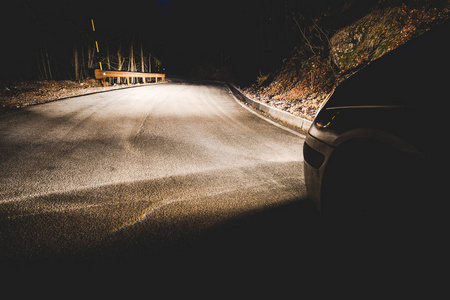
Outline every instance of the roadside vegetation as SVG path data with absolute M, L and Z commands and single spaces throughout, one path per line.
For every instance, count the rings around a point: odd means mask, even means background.
M 246 2 L 239 8 L 233 8 L 230 12 L 245 26 L 234 26 L 232 21 L 226 29 L 233 35 L 233 39 L 226 39 L 226 47 L 219 46 L 208 49 L 207 54 L 188 55 L 185 64 L 189 69 L 184 74 L 195 78 L 234 81 L 250 97 L 298 116 L 312 120 L 326 97 L 342 82 L 373 61 L 450 18 L 450 0 L 321 0 L 311 1 L 283 0 L 256 0 Z M 76 18 L 69 20 L 63 11 L 53 7 L 45 9 L 36 4 L 26 4 L 25 9 L 36 39 L 35 46 L 26 48 L 34 55 L 19 55 L 22 59 L 9 61 L 18 73 L 15 78 L 0 79 L 0 112 L 72 96 L 116 88 L 121 86 L 102 87 L 93 77 L 93 69 L 101 67 L 106 70 L 115 70 L 149 72 L 165 72 L 165 64 L 154 49 L 158 41 L 157 36 L 147 39 L 138 34 L 127 35 L 122 32 L 102 27 L 94 29 L 94 19 L 83 20 L 79 25 Z M 26 62 L 26 68 L 19 66 L 22 61 Z
M 326 19 L 325 13 L 302 24 L 294 18 L 302 44 L 294 48 L 278 69 L 259 76 L 254 84 L 244 90 L 248 96 L 312 121 L 321 104 L 334 88 L 368 64 L 410 40 L 422 34 L 435 26 L 448 20 L 450 15 L 450 1 L 379 1 L 368 13 L 349 25 L 339 28 L 330 29 L 321 24 Z M 348 1 L 341 9 L 350 9 L 352 1 Z
M 8 112 L 15 109 L 48 102 L 65 98 L 84 95 L 88 94 L 131 86 L 135 86 L 137 84 L 129 85 L 116 85 L 104 87 L 98 80 L 92 79 L 86 79 L 78 82 L 71 80 L 47 80 L 25 81 L 6 81 L 0 82 L 0 112 Z

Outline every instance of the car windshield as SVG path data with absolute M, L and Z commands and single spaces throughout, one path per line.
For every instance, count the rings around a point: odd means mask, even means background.
M 447 42 L 449 22 L 426 33 L 411 41 L 372 63 L 362 70 L 348 79 L 338 87 L 326 107 L 385 105 L 405 105 L 422 106 L 431 101 L 436 104 L 437 98 L 441 98 L 445 93 L 447 82 L 449 66 L 449 51 Z

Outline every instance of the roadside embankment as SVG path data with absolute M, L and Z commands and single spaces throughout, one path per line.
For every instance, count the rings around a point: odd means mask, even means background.
M 20 108 L 67 98 L 91 94 L 101 92 L 139 86 L 143 84 L 118 85 L 102 86 L 100 82 L 94 79 L 77 82 L 69 80 L 53 81 L 55 80 L 35 81 L 6 81 L 0 82 L 0 112 L 5 112 L 14 110 Z

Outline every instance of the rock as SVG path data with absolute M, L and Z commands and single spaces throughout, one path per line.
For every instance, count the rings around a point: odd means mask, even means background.
M 330 40 L 331 48 L 331 57 L 334 63 L 341 69 L 345 68 L 346 62 L 346 54 L 353 52 L 362 39 L 365 34 L 366 28 L 363 26 L 349 26 L 338 31 Z

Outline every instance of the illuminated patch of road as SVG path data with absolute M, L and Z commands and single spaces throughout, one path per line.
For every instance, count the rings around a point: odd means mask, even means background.
M 118 237 L 134 238 L 131 232 L 139 232 L 151 237 L 154 243 L 190 232 L 200 232 L 229 219 L 302 198 L 305 194 L 303 178 L 302 138 L 263 120 L 240 106 L 223 85 L 164 84 L 91 95 L 31 107 L 15 113 L 0 116 L 0 224 L 1 250 L 14 256 L 52 255 L 88 248 Z

